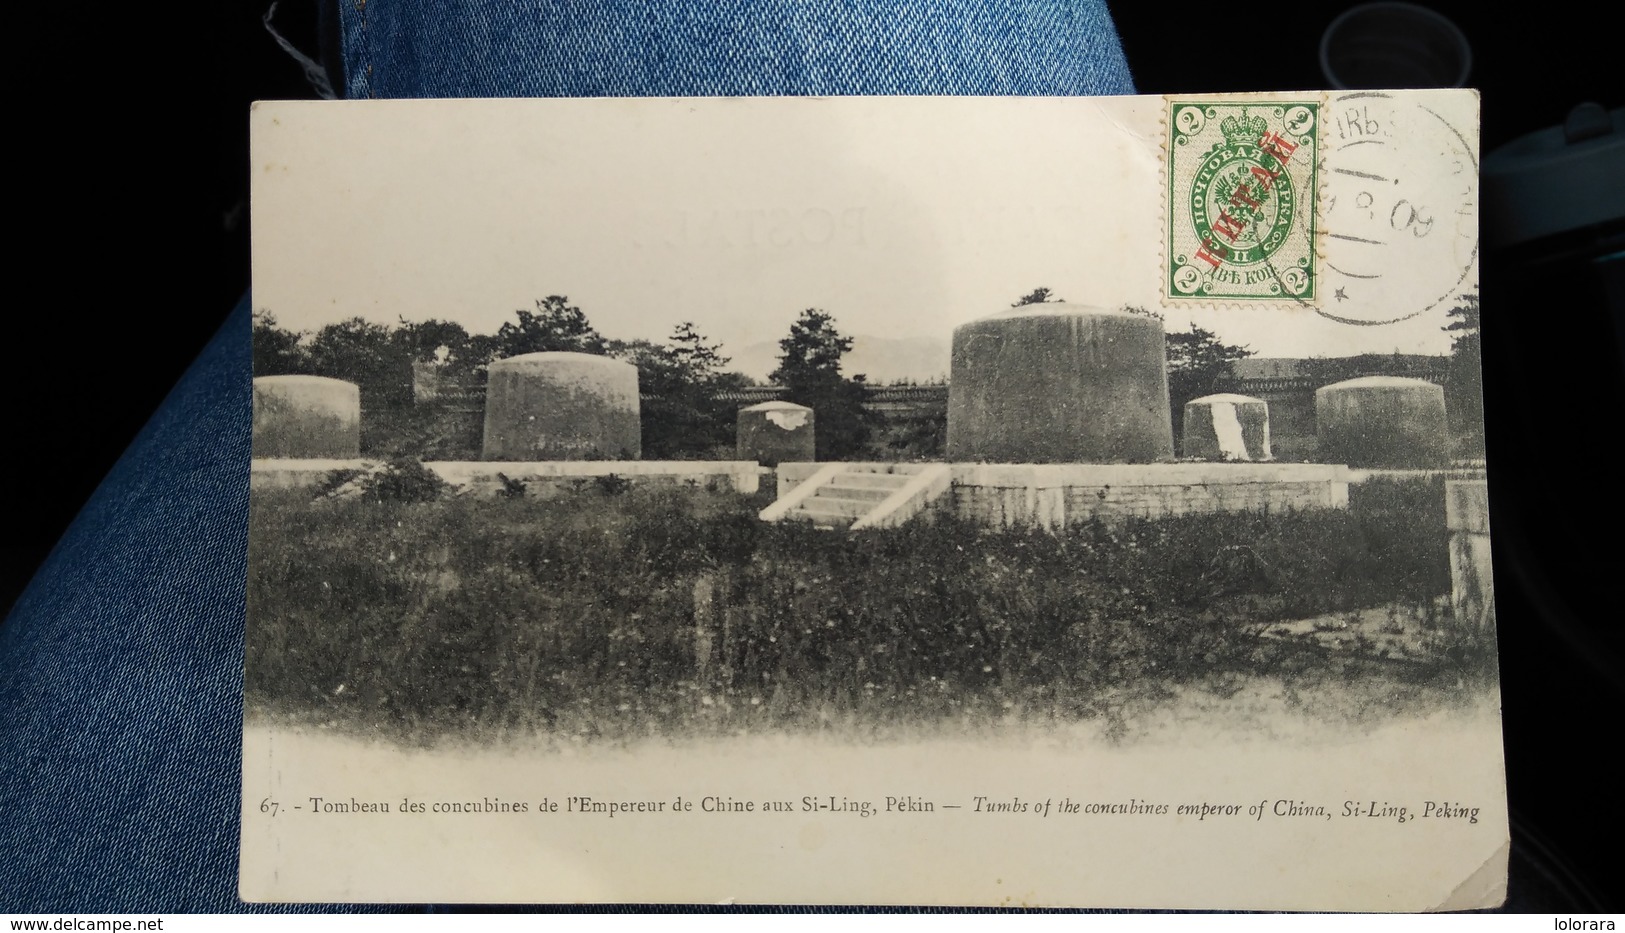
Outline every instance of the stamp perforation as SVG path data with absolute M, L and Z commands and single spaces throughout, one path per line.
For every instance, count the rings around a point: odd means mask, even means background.
M 1165 96 L 1161 125 L 1163 180 L 1163 249 L 1159 291 L 1165 304 L 1319 306 L 1322 262 L 1321 197 L 1324 152 L 1319 136 L 1324 96 L 1295 94 Z

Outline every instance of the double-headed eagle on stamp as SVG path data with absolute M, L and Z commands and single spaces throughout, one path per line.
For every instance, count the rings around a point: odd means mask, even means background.
M 1308 305 L 1317 304 L 1316 207 L 1320 104 L 1316 101 L 1247 100 L 1169 101 L 1167 115 L 1167 240 L 1164 255 L 1164 297 L 1171 301 L 1289 302 Z

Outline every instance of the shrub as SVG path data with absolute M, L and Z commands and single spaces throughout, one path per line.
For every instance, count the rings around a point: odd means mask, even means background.
M 332 470 L 318 488 L 317 499 L 358 499 L 368 502 L 428 502 L 441 498 L 454 488 L 414 458 L 397 458 L 370 470 Z
M 1276 621 L 1397 604 L 1429 603 L 1448 591 L 1440 513 L 1434 515 L 1432 493 L 1411 482 L 1361 487 L 1352 511 L 1212 515 L 1076 527 L 1059 534 L 982 528 L 953 518 L 844 535 L 755 519 L 760 502 L 731 493 L 676 487 L 587 488 L 569 497 L 428 500 L 422 465 L 390 465 L 368 502 L 341 499 L 319 508 L 274 493 L 253 496 L 247 689 L 251 707 L 419 736 L 537 730 L 595 737 L 766 728 L 879 728 L 1020 718 L 1100 718 L 1121 728 L 1127 703 L 1154 703 L 1182 688 L 1235 691 L 1238 677 L 1326 677 L 1326 659 L 1263 632 Z M 1450 643 L 1438 665 L 1482 664 L 1472 646 Z
M 508 477 L 505 473 L 497 472 L 497 477 L 502 486 L 498 493 L 502 498 L 509 499 L 523 498 L 527 494 L 528 488 L 527 484 L 522 480 Z
M 623 494 L 633 486 L 632 481 L 613 473 L 596 476 L 594 482 L 597 489 L 605 495 L 611 496 Z
M 360 468 L 342 468 L 329 471 L 316 489 L 316 497 L 320 498 L 332 495 L 340 490 L 357 478 L 363 475 L 366 471 Z

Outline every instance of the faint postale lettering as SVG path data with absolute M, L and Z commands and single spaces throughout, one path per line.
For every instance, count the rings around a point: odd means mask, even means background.
M 786 250 L 798 248 L 866 245 L 866 209 L 860 205 L 836 208 L 814 207 L 790 208 L 687 209 L 637 214 L 633 226 L 633 247 L 643 249 L 762 250 Z

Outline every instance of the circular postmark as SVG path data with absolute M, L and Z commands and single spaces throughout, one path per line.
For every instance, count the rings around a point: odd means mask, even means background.
M 1323 117 L 1327 172 L 1322 193 L 1322 226 L 1325 238 L 1323 299 L 1317 312 L 1340 323 L 1365 326 L 1391 324 L 1415 318 L 1456 299 L 1464 291 L 1476 288 L 1478 245 L 1478 163 L 1475 145 L 1459 127 L 1473 125 L 1472 99 L 1466 95 L 1423 99 L 1380 92 L 1353 92 L 1332 98 Z

